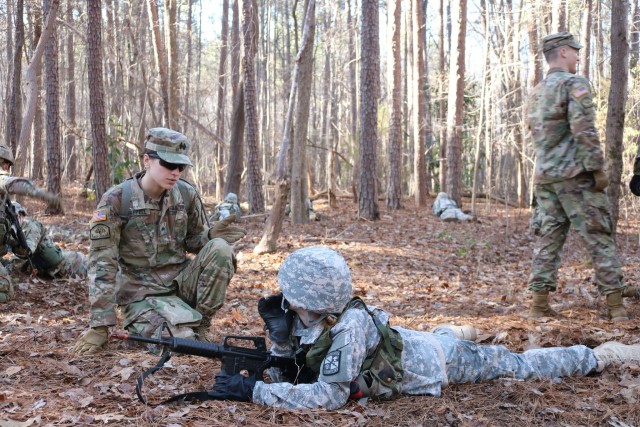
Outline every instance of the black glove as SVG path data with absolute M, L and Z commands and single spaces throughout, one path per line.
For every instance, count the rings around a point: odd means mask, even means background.
M 265 323 L 265 329 L 269 329 L 269 336 L 271 340 L 276 343 L 285 343 L 289 338 L 291 328 L 293 320 L 293 312 L 290 310 L 286 312 L 282 309 L 282 301 L 284 297 L 282 293 L 279 293 L 265 298 L 265 297 L 260 298 L 258 305 L 258 311 L 260 315 Z
M 221 400 L 229 400 L 245 402 L 251 402 L 252 400 L 253 390 L 256 382 L 256 378 L 252 376 L 246 377 L 239 373 L 230 375 L 223 371 L 221 371 L 215 376 L 216 380 L 212 390 L 207 393 L 212 397 Z
M 640 197 L 640 175 L 634 175 L 629 183 L 629 187 L 632 193 L 636 196 Z

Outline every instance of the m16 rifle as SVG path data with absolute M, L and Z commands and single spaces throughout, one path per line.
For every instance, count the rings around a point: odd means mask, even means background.
M 228 374 L 242 373 L 244 371 L 258 380 L 262 380 L 264 371 L 270 368 L 278 368 L 283 376 L 292 383 L 307 383 L 312 381 L 314 374 L 305 364 L 306 353 L 301 350 L 291 357 L 274 355 L 267 350 L 265 338 L 254 336 L 230 336 L 224 337 L 221 344 L 210 343 L 187 339 L 173 337 L 165 323 L 162 330 L 167 330 L 170 336 L 157 339 L 131 335 L 126 332 L 113 332 L 110 337 L 118 339 L 158 345 L 164 347 L 164 354 L 156 365 L 141 374 L 136 381 L 136 392 L 139 399 L 143 404 L 148 404 L 142 393 L 143 382 L 145 378 L 159 370 L 170 358 L 172 352 L 221 360 L 221 370 Z M 216 399 L 205 391 L 180 394 L 164 401 L 164 403 L 188 399 L 207 400 Z M 242 342 L 252 344 L 254 347 L 243 347 L 231 344 L 230 341 Z
M 29 258 L 32 254 L 20 224 L 19 218 L 14 206 L 10 199 L 9 195 L 6 191 L 3 196 L 4 202 L 4 208 L 6 217 L 9 221 L 10 225 L 9 234 L 10 232 L 10 239 L 12 242 L 12 252 L 16 255 L 22 258 Z

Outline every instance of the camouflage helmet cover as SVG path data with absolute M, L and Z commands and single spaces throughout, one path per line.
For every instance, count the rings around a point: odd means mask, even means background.
M 232 192 L 231 192 L 227 194 L 223 202 L 235 204 L 238 202 L 238 198 L 236 194 Z
M 10 162 L 12 166 L 14 163 L 14 157 L 11 148 L 5 145 L 0 145 L 0 158 Z
M 343 257 L 335 251 L 326 247 L 315 246 L 298 250 L 289 255 L 280 267 L 278 274 L 278 283 L 286 299 L 295 307 L 318 313 L 341 313 L 352 297 L 352 281 L 350 271 Z

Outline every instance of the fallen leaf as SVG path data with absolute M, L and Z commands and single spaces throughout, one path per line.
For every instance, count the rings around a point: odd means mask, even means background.
M 21 366 L 11 366 L 5 370 L 5 374 L 8 376 L 11 376 L 21 371 L 24 368 Z

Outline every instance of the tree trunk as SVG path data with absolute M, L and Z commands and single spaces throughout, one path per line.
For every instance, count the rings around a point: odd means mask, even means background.
M 612 216 L 615 231 L 619 215 L 619 203 L 621 188 L 621 179 L 623 167 L 623 150 L 625 115 L 625 108 L 627 97 L 628 65 L 629 56 L 628 33 L 628 1 L 613 1 L 611 15 L 612 19 L 611 34 L 611 85 L 609 93 L 606 126 L 606 155 L 609 179 L 608 194 L 611 202 Z
M 171 127 L 169 87 L 167 64 L 164 46 L 163 46 L 158 14 L 158 9 L 157 0 L 147 0 L 149 20 L 154 47 L 154 51 L 157 69 L 160 80 L 161 91 L 163 102 L 164 125 Z
M 168 78 L 169 121 L 169 128 L 179 131 L 181 130 L 177 120 L 178 118 L 179 89 L 178 74 L 178 51 L 177 36 L 178 32 L 177 25 L 177 0 L 164 0 L 165 15 L 164 19 L 165 27 L 165 46 L 167 46 Z
M 288 107 L 285 119 L 282 141 L 279 150 L 276 167 L 276 195 L 260 242 L 254 249 L 254 253 L 260 254 L 275 251 L 285 214 L 286 199 L 290 189 L 290 178 L 287 165 L 287 154 L 289 150 L 293 116 L 296 106 L 296 99 L 300 100 L 298 96 L 298 83 L 300 76 L 300 63 L 305 55 L 305 51 L 312 51 L 313 42 L 311 32 L 311 20 L 315 20 L 315 4 L 315 0 L 309 0 L 303 31 L 300 50 L 297 56 L 291 81 L 291 87 Z
M 92 151 L 95 181 L 96 185 L 96 201 L 100 200 L 103 194 L 109 189 L 111 182 L 107 148 L 103 75 L 102 66 L 102 34 L 101 1 L 89 1 L 87 5 L 87 60 L 90 116 L 92 141 Z
M 48 41 L 45 50 L 45 64 L 46 112 L 46 135 L 47 169 L 47 187 L 50 192 L 61 195 L 61 165 L 60 132 L 59 89 L 58 54 L 58 38 L 55 30 Z M 46 211 L 49 214 L 62 214 L 62 204 L 58 207 L 47 206 Z M 43 5 L 44 13 L 48 13 L 53 9 L 52 4 L 54 0 L 44 0 Z M 58 7 L 54 8 L 57 14 Z
M 447 151 L 446 116 L 446 106 L 445 87 L 446 83 L 445 46 L 445 22 L 447 22 L 445 15 L 444 0 L 439 0 L 439 16 L 440 20 L 439 31 L 439 47 L 438 51 L 440 80 L 439 81 L 439 126 L 440 130 L 439 135 L 440 148 L 439 159 L 439 183 L 441 192 L 446 192 L 447 164 L 446 155 Z
M 411 0 L 412 13 L 413 69 L 414 73 L 413 78 L 414 82 L 413 99 L 413 117 L 414 151 L 413 168 L 415 191 L 415 202 L 418 207 L 424 207 L 426 204 L 427 188 L 425 156 L 425 144 L 427 129 L 426 119 L 425 92 L 427 90 L 425 70 L 424 45 L 425 36 L 424 17 L 422 10 L 422 0 Z
M 401 56 L 401 0 L 388 0 L 388 9 L 392 12 L 391 17 L 392 37 L 391 56 L 390 61 L 392 65 L 391 112 L 389 127 L 388 157 L 389 167 L 387 187 L 387 207 L 391 209 L 398 209 L 402 208 L 401 200 L 402 192 L 402 105 Z
M 225 105 L 226 73 L 228 45 L 228 34 L 229 30 L 228 19 L 229 5 L 228 0 L 223 0 L 222 7 L 223 7 L 221 25 L 221 36 L 220 59 L 218 75 L 217 112 L 216 132 L 224 141 L 225 131 Z M 222 166 L 224 159 L 224 152 L 222 144 L 218 144 L 216 148 L 216 160 L 215 164 L 216 180 L 216 200 L 223 200 L 224 174 Z
M 15 44 L 13 53 L 12 66 L 11 92 L 7 108 L 7 115 L 6 142 L 11 148 L 14 154 L 17 150 L 17 141 L 21 127 L 22 113 L 22 95 L 21 91 L 22 75 L 22 58 L 24 51 L 25 34 L 23 17 L 24 15 L 24 0 L 17 0 L 15 12 Z
M 527 18 L 527 24 L 529 48 L 529 56 L 532 60 L 533 64 L 533 69 L 529 83 L 529 87 L 532 88 L 536 86 L 542 79 L 542 59 L 540 53 L 538 27 L 535 13 L 528 13 Z M 532 10 L 539 10 L 540 0 L 533 0 L 531 4 Z
M 462 134 L 464 107 L 465 56 L 465 45 L 467 0 L 454 1 L 452 13 L 453 27 L 452 47 L 450 61 L 447 125 L 447 183 L 446 188 L 451 199 L 461 206 L 462 149 Z
M 298 75 L 297 107 L 295 111 L 291 165 L 291 183 L 290 204 L 291 212 L 290 216 L 292 224 L 301 224 L 308 223 L 309 218 L 306 206 L 307 192 L 305 175 L 306 167 L 306 147 L 313 73 L 313 49 L 315 37 L 315 1 L 308 3 L 303 33 L 304 41 L 307 45 L 304 50 L 300 51 L 296 62 Z M 309 31 L 305 35 L 304 31 Z
M 584 0 L 583 6 L 582 27 L 582 36 L 581 43 L 583 47 L 580 52 L 580 57 L 581 61 L 580 65 L 581 69 L 581 73 L 586 79 L 590 80 L 590 50 L 591 34 L 590 30 L 592 25 L 591 12 L 592 14 L 592 0 Z
M 66 95 L 66 109 L 67 131 L 65 138 L 65 150 L 66 154 L 65 169 L 67 177 L 70 181 L 75 181 L 77 177 L 77 160 L 75 144 L 76 140 L 76 111 L 75 88 L 75 52 L 73 31 L 67 31 L 67 72 Z M 73 10 L 73 0 L 67 0 L 67 11 L 66 15 L 67 23 L 70 27 L 74 27 Z
M 349 75 L 350 101 L 350 124 L 349 131 L 350 141 L 355 150 L 357 150 L 358 134 L 358 104 L 357 55 L 355 36 L 357 33 L 357 19 L 352 13 L 350 0 L 347 4 L 347 22 L 348 34 L 349 64 Z M 355 183 L 359 173 L 360 164 L 358 158 L 359 154 L 356 152 L 354 155 L 354 166 L 352 172 L 352 187 L 355 188 Z M 354 202 L 357 202 L 358 198 L 357 192 L 353 191 Z
M 227 172 L 224 190 L 224 194 L 231 192 L 236 193 L 240 198 L 241 180 L 243 169 L 243 147 L 245 123 L 244 106 L 244 83 L 240 82 L 233 104 L 233 109 L 231 117 L 231 121 L 232 125 L 229 146 L 229 159 L 227 165 Z
M 361 62 L 360 95 L 361 108 L 360 117 L 360 170 L 358 208 L 358 217 L 373 221 L 379 219 L 379 212 L 377 202 L 376 175 L 376 163 L 378 139 L 377 134 L 377 107 L 380 90 L 379 83 L 380 75 L 379 30 L 378 12 L 379 6 L 377 0 L 362 0 L 361 47 Z
M 31 145 L 31 150 L 24 149 L 30 152 L 31 171 L 30 175 L 32 179 L 40 181 L 44 180 L 44 162 L 43 129 L 44 117 L 42 105 L 42 61 L 39 59 L 37 64 L 31 64 L 27 67 L 25 86 L 25 91 L 27 94 L 27 107 L 22 125 L 24 128 L 27 115 L 30 108 L 34 110 L 32 116 L 28 121 L 33 121 L 33 133 Z M 43 35 L 43 15 L 40 7 L 36 7 L 33 11 L 34 30 L 33 51 L 35 53 Z M 36 106 L 29 105 L 31 101 L 30 97 L 35 97 L 32 101 Z M 33 90 L 34 94 L 30 92 L 30 85 L 33 85 Z M 22 141 L 22 130 L 18 145 Z M 35 70 L 31 70 L 32 65 L 36 65 Z
M 245 138 L 247 150 L 246 156 L 247 164 L 247 183 L 249 207 L 252 214 L 264 212 L 264 200 L 260 167 L 260 161 L 258 132 L 259 128 L 257 110 L 255 64 L 256 42 L 258 35 L 256 6 L 253 0 L 244 0 L 243 5 L 243 35 L 244 55 L 243 59 L 245 126 Z

